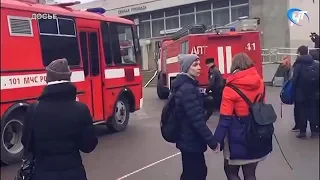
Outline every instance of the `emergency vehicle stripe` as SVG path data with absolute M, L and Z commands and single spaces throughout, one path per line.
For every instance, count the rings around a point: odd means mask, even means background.
M 230 73 L 230 71 L 232 63 L 232 57 L 231 46 L 226 46 L 226 59 L 227 73 Z
M 140 76 L 140 69 L 138 68 L 134 68 L 134 76 Z
M 125 77 L 125 73 L 124 69 L 106 69 L 105 72 L 105 79 L 109 79 L 120 78 Z
M 178 62 L 178 57 L 173 57 L 166 59 L 166 64 L 170 64 Z
M 123 78 L 125 77 L 125 70 L 122 68 L 118 69 L 107 69 L 104 71 L 105 75 L 105 79 Z M 134 76 L 140 76 L 140 70 L 141 69 L 137 68 L 132 69 L 134 70 Z
M 40 74 L 33 74 L 19 75 L 15 75 L 1 76 L 1 90 L 9 89 L 22 88 L 30 87 L 41 86 L 46 85 L 46 80 L 45 82 L 46 77 L 46 73 L 42 73 Z M 84 71 L 73 71 L 71 77 L 71 82 L 80 82 L 85 80 L 84 73 Z
M 221 73 L 224 74 L 225 71 L 223 70 L 225 69 L 224 66 L 225 63 L 224 58 L 224 51 L 223 47 L 218 47 L 218 66 Z

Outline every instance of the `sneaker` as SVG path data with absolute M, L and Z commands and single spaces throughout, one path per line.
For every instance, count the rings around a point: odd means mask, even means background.
M 298 132 L 299 130 L 299 128 L 295 126 L 296 127 L 293 127 L 291 131 L 294 132 Z
M 295 137 L 300 138 L 306 138 L 306 133 L 303 133 L 301 132 Z

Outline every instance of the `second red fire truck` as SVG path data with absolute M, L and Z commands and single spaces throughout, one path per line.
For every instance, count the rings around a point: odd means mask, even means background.
M 205 63 L 205 58 L 214 58 L 217 66 L 225 78 L 230 74 L 230 69 L 232 62 L 232 57 L 236 54 L 242 52 L 246 52 L 254 62 L 258 72 L 262 77 L 262 61 L 260 41 L 260 33 L 257 29 L 258 21 L 257 19 L 241 19 L 224 27 L 217 28 L 215 27 L 208 28 L 203 25 L 191 25 L 188 27 L 182 29 L 174 34 L 173 35 L 171 40 L 167 40 L 162 42 L 160 50 L 160 59 L 158 63 L 158 75 L 157 94 L 160 99 L 168 99 L 171 83 L 178 73 L 179 75 L 180 67 L 177 56 L 180 54 L 189 54 L 187 53 L 197 54 L 200 58 L 201 74 L 197 79 L 202 87 L 208 86 L 208 69 Z

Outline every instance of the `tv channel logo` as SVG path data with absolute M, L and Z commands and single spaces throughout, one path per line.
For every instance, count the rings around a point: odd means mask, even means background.
M 290 22 L 291 22 L 291 26 L 295 25 L 302 26 L 300 23 L 300 21 L 304 19 L 305 15 L 307 18 L 309 23 L 310 21 L 310 19 L 308 15 L 308 12 L 297 8 L 292 8 L 287 11 L 287 16 Z

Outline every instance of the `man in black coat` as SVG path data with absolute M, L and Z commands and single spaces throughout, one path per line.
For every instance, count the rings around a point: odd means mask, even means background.
M 318 111 L 317 106 L 317 102 L 316 100 L 319 83 L 319 63 L 315 62 L 311 55 L 308 54 L 308 46 L 300 46 L 298 49 L 298 57 L 293 65 L 294 70 L 292 79 L 293 81 L 294 95 L 295 105 L 295 114 L 300 131 L 297 137 L 302 138 L 306 137 L 306 132 L 307 124 L 308 120 L 310 124 L 310 128 L 312 132 L 312 136 L 317 136 L 317 132 L 316 125 L 317 119 L 316 111 Z
M 206 94 L 207 94 L 212 98 L 205 99 L 205 104 L 207 111 L 206 115 L 206 119 L 209 119 L 214 110 L 219 110 L 222 98 L 222 93 L 225 82 L 224 78 L 223 78 L 221 73 L 219 70 L 216 66 L 214 60 L 214 58 L 210 58 L 206 59 L 206 64 L 208 67 L 209 68 L 208 73 L 208 81 L 209 83 L 206 89 Z
M 35 155 L 35 171 L 32 180 L 87 180 L 86 174 L 79 151 L 86 153 L 92 152 L 95 148 L 98 142 L 97 138 L 94 131 L 93 122 L 88 108 L 85 104 L 76 101 L 77 89 L 70 81 L 71 73 L 66 59 L 60 59 L 52 62 L 46 67 L 47 75 L 47 84 L 38 100 L 39 104 L 34 103 L 28 108 L 25 120 L 22 141 L 23 145 L 30 147 L 25 150 L 26 154 L 31 153 Z
M 205 161 L 204 153 L 207 149 L 207 144 L 213 151 L 216 147 L 216 142 L 211 131 L 206 124 L 203 102 L 203 95 L 201 95 L 197 80 L 194 79 L 200 75 L 200 63 L 198 55 L 181 55 L 178 57 L 180 62 L 181 72 L 173 82 L 172 87 L 175 92 L 175 111 L 177 119 L 181 124 L 181 129 L 179 139 L 176 144 L 176 146 L 181 152 L 182 157 L 183 171 L 181 176 L 181 180 L 205 180 L 207 175 L 207 167 Z

